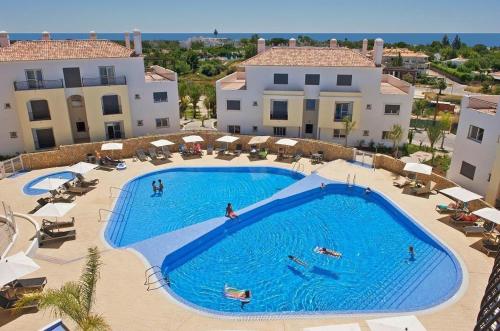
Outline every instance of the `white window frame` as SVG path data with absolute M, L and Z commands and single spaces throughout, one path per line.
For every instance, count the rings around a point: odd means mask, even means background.
M 467 138 L 473 141 L 481 144 L 484 138 L 484 129 L 474 125 L 469 125 L 469 129 L 468 131 Z M 475 136 L 472 134 L 474 129 L 477 129 L 475 133 Z M 481 139 L 478 139 L 480 131 L 482 133 L 481 135 Z

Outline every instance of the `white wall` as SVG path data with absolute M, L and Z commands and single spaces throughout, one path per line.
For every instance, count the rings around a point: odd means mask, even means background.
M 473 109 L 467 108 L 467 96 L 462 101 L 462 105 L 451 164 L 447 175 L 451 180 L 464 187 L 479 194 L 484 195 L 489 185 L 489 178 L 496 156 L 496 150 L 500 135 L 500 106 L 495 115 L 482 112 Z M 483 139 L 481 143 L 475 141 L 468 138 L 469 126 L 472 125 L 484 129 Z M 464 161 L 475 166 L 476 168 L 473 180 L 470 179 L 460 174 L 461 164 Z

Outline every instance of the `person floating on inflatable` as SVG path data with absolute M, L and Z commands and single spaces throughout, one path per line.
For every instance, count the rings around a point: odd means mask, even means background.
M 292 261 L 296 263 L 305 267 L 307 266 L 307 263 L 294 256 L 290 255 L 288 255 L 288 258 Z
M 322 247 L 316 247 L 314 250 L 315 253 L 326 255 L 337 258 L 342 258 L 342 253 L 326 248 Z
M 224 296 L 229 299 L 237 300 L 243 303 L 249 303 L 251 299 L 251 291 L 249 290 L 239 290 L 235 288 L 230 287 L 226 284 L 224 287 Z
M 228 204 L 226 208 L 226 212 L 225 216 L 230 218 L 233 219 L 237 218 L 239 216 L 233 211 L 231 203 L 228 203 Z

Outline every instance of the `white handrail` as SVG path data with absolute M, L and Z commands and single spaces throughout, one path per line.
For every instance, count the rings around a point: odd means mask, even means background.
M 112 190 L 114 189 L 125 192 L 128 194 L 132 193 L 131 192 L 122 188 L 117 187 L 113 186 L 110 186 L 109 190 L 110 196 L 110 198 L 113 198 L 112 194 Z

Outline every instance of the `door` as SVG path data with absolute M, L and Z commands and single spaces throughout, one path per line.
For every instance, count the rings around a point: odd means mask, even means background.
M 121 130 L 121 123 L 119 122 L 112 122 L 110 123 L 106 123 L 106 127 L 107 137 L 108 140 L 119 139 L 123 138 L 122 137 Z
M 42 71 L 39 69 L 29 69 L 25 71 L 26 78 L 29 88 L 33 88 L 35 89 L 42 85 L 43 79 Z
M 115 75 L 114 66 L 101 66 L 100 68 L 99 66 L 99 71 L 101 84 L 106 85 L 112 84 L 115 80 Z
M 80 69 L 77 67 L 73 68 L 63 68 L 63 73 L 64 77 L 65 85 L 66 88 L 70 88 L 81 87 L 82 83 L 80 73 Z
M 50 129 L 35 129 L 34 132 L 34 137 L 35 145 L 37 149 L 42 149 L 55 147 L 55 141 L 53 133 L 53 131 L 50 127 Z

